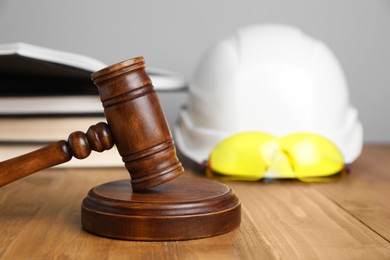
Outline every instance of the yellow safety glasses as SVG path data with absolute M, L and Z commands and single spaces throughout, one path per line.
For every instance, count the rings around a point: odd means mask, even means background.
M 345 166 L 343 157 L 337 146 L 327 139 L 319 135 L 311 133 L 295 133 L 279 138 L 265 133 L 255 132 L 244 132 L 232 136 L 219 143 L 212 151 L 206 164 L 206 175 L 213 176 L 219 175 L 229 179 L 242 180 L 259 180 L 263 178 L 289 179 L 294 178 L 304 181 L 328 181 L 328 177 L 344 172 Z

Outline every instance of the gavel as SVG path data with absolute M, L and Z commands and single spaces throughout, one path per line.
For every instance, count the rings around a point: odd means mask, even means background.
M 97 235 L 116 239 L 164 241 L 169 240 L 184 240 L 209 237 L 228 232 L 240 226 L 240 202 L 228 185 L 199 178 L 175 178 L 182 174 L 184 170 L 176 155 L 176 151 L 169 128 L 150 78 L 145 71 L 145 64 L 142 56 L 109 66 L 92 74 L 91 78 L 98 88 L 107 123 L 101 122 L 90 127 L 85 133 L 77 131 L 70 134 L 67 141 L 61 140 L 32 152 L 0 163 L 0 187 L 36 172 L 68 161 L 73 157 L 80 159 L 88 157 L 92 150 L 101 152 L 116 146 L 129 173 L 131 181 L 127 179 L 108 182 L 92 188 L 81 203 L 81 223 L 84 230 Z
M 145 71 L 144 57 L 137 57 L 107 67 L 92 74 L 91 78 L 99 90 L 100 99 L 104 108 L 104 112 L 107 123 L 101 122 L 90 127 L 86 133 L 76 131 L 70 134 L 67 141 L 62 140 L 46 146 L 30 153 L 4 161 L 0 163 L 0 187 L 36 172 L 69 161 L 73 157 L 80 159 L 88 157 L 92 150 L 99 152 L 110 149 L 115 145 L 131 177 L 131 183 L 133 191 L 141 191 L 170 181 L 183 173 L 182 165 L 178 160 L 170 131 L 151 80 Z

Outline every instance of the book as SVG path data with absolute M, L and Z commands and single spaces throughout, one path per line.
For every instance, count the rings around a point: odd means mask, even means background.
M 35 117 L 37 116 L 27 117 L 23 116 L 19 117 L 0 117 L 0 161 L 8 159 L 34 151 L 41 148 L 46 145 L 61 140 L 67 140 L 70 134 L 75 131 L 81 131 L 86 132 L 90 126 L 100 122 L 105 122 L 105 116 L 76 116 L 49 117 Z M 75 158 L 68 162 L 57 166 L 58 167 L 112 167 L 123 166 L 122 160 L 115 147 L 111 149 L 100 153 L 93 151 L 89 157 L 83 160 L 79 160 Z
M 16 116 L 20 115 L 41 116 L 55 115 L 59 116 L 78 115 L 103 115 L 103 108 L 98 96 L 75 96 L 52 96 L 30 97 L 25 96 L 19 97 L 0 97 L 0 116 Z
M 90 78 L 91 73 L 108 66 L 100 61 L 86 56 L 23 43 L 12 43 L 10 44 L 0 44 L 0 115 L 31 114 L 102 114 L 103 109 L 98 94 L 98 90 Z M 187 84 L 182 78 L 173 72 L 158 68 L 145 68 L 152 81 L 156 91 L 167 91 L 185 89 Z
M 43 79 L 76 79 L 87 82 L 93 85 L 90 79 L 90 74 L 107 66 L 108 65 L 96 59 L 83 55 L 62 51 L 20 42 L 18 43 L 0 44 L 0 81 L 19 80 L 26 76 L 32 79 L 37 78 L 39 82 Z M 146 67 L 146 71 L 150 77 L 157 91 L 166 90 L 174 90 L 183 89 L 188 85 L 186 81 L 174 72 L 159 68 Z M 85 91 L 89 93 L 90 89 L 88 84 L 78 84 L 81 86 L 76 89 L 69 85 L 65 88 L 75 90 L 77 95 Z M 52 86 L 44 90 L 51 91 L 56 91 L 56 87 Z M 31 89 L 26 86 L 26 91 Z M 4 87 L 3 85 L 0 90 L 3 91 Z M 33 89 L 33 94 L 37 91 Z M 37 86 L 39 89 L 41 86 Z
M 43 144 L 63 139 L 67 139 L 71 132 L 78 131 L 86 132 L 90 126 L 100 122 L 105 122 L 106 120 L 104 116 L 73 116 L 49 117 L 35 117 L 37 116 L 29 117 L 0 117 L 0 143 L 43 143 Z
M 75 167 L 79 168 L 88 167 L 124 167 L 124 163 L 115 146 L 109 150 L 104 151 L 100 153 L 93 150 L 87 158 L 80 160 L 76 158 L 73 158 L 69 161 L 63 164 L 56 166 L 62 168 Z M 27 143 L 29 144 L 22 143 L 18 143 L 10 144 L 4 143 L 0 145 L 0 162 L 9 159 L 37 150 L 45 146 L 45 143 L 39 144 L 35 144 Z

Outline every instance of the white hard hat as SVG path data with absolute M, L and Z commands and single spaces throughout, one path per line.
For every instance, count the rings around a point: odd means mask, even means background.
M 333 141 L 341 150 L 346 163 L 351 163 L 359 156 L 362 146 L 362 126 L 358 119 L 357 110 L 350 104 L 347 84 L 341 67 L 331 50 L 323 43 L 304 34 L 298 29 L 290 26 L 273 24 L 265 24 L 242 28 L 233 35 L 219 42 L 208 51 L 200 62 L 190 85 L 189 104 L 181 110 L 175 130 L 176 143 L 180 151 L 189 158 L 198 163 L 206 160 L 214 146 L 222 140 L 236 133 L 246 131 L 261 131 L 278 136 L 282 136 L 295 132 L 310 132 L 319 134 Z

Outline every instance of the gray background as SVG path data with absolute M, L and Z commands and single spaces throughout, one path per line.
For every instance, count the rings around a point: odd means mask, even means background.
M 18 0 L 0 0 L 0 43 L 7 43 L 20 41 L 61 50 L 69 51 L 93 57 L 109 64 L 137 56 L 145 56 L 148 67 L 159 67 L 178 72 L 186 79 L 190 79 L 198 61 L 206 49 L 215 42 L 233 33 L 237 28 L 256 23 L 272 22 L 288 24 L 299 27 L 306 33 L 324 41 L 335 53 L 343 67 L 347 78 L 352 102 L 357 108 L 364 127 L 365 142 L 390 142 L 390 120 L 387 115 L 390 108 L 388 100 L 390 92 L 390 0 L 322 0 L 301 0 L 293 1 L 271 0 L 264 1 L 244 0 L 237 1 L 211 0 L 182 1 L 178 0 L 150 1 L 124 1 L 72 0 L 63 1 L 47 0 L 24 1 Z M 162 102 L 170 124 L 174 122 L 180 105 L 185 102 L 186 94 L 161 93 Z

